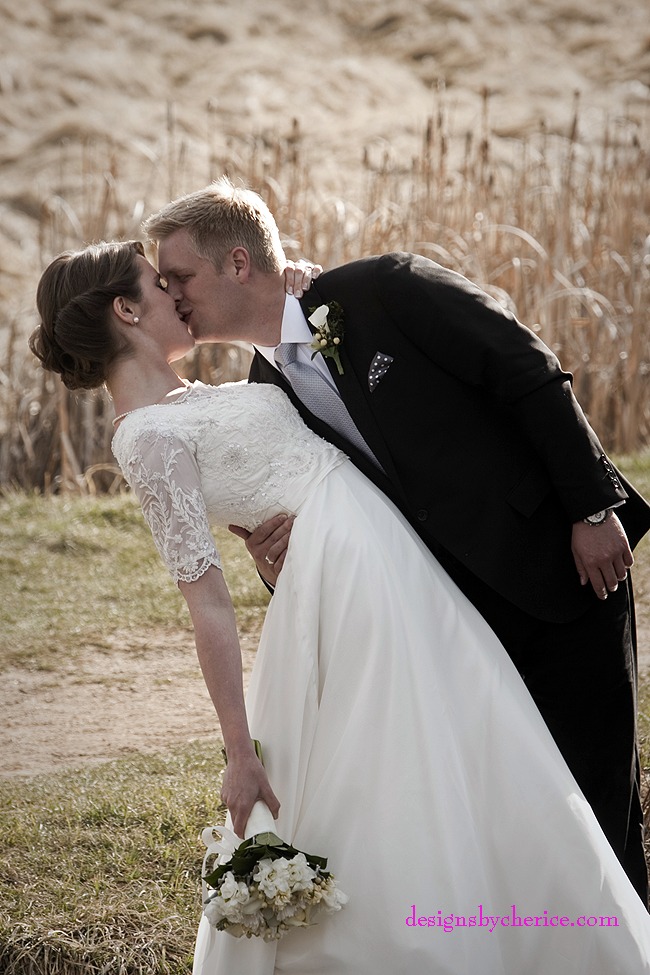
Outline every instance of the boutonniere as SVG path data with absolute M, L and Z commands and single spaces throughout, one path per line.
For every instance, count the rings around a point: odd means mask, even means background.
M 315 308 L 310 308 L 311 315 L 308 320 L 316 329 L 311 346 L 314 351 L 312 358 L 319 352 L 324 356 L 332 357 L 336 364 L 339 375 L 343 375 L 343 369 L 340 358 L 340 347 L 344 336 L 343 321 L 343 309 L 337 302 L 333 301 Z

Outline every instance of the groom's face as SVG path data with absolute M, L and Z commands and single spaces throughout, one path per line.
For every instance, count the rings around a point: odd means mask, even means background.
M 242 337 L 231 333 L 236 326 L 237 307 L 234 303 L 238 290 L 226 268 L 221 272 L 217 271 L 212 262 L 196 254 L 187 231 L 179 229 L 158 244 L 158 263 L 161 276 L 166 279 L 168 293 L 174 297 L 178 311 L 196 342 L 227 341 Z

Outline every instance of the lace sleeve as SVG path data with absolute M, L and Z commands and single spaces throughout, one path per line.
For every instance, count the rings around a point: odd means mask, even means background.
M 200 481 L 200 473 L 192 450 L 181 438 L 172 432 L 149 429 L 141 432 L 124 460 L 115 452 L 125 477 L 140 502 L 144 516 L 151 530 L 155 544 L 176 583 L 180 581 L 191 582 L 199 579 L 212 564 L 221 568 L 220 558 L 211 533 Z

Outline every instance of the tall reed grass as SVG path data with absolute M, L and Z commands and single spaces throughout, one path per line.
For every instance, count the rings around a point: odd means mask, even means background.
M 646 318 L 650 295 L 650 156 L 645 139 L 649 120 L 628 116 L 603 132 L 600 148 L 586 148 L 580 141 L 580 109 L 577 98 L 571 130 L 564 138 L 541 131 L 521 142 L 496 141 L 489 122 L 489 96 L 485 93 L 482 131 L 462 139 L 448 128 L 443 97 L 423 130 L 420 150 L 410 159 L 394 158 L 390 147 L 367 149 L 350 197 L 316 186 L 309 174 L 309 151 L 295 122 L 288 137 L 241 139 L 220 156 L 209 151 L 209 178 L 225 172 L 260 191 L 276 215 L 289 257 L 307 256 L 329 267 L 364 255 L 396 249 L 417 251 L 466 275 L 512 310 L 541 336 L 573 373 L 576 394 L 608 450 L 626 454 L 650 443 L 650 341 Z M 105 393 L 72 395 L 33 363 L 16 326 L 6 322 L 10 337 L 4 369 L 0 373 L 0 487 L 113 491 L 120 481 L 110 453 L 112 408 Z M 74 200 L 44 200 L 38 232 L 43 265 L 58 251 L 95 239 L 137 236 L 155 183 L 162 175 L 170 196 L 185 192 L 186 154 L 170 109 L 165 157 L 152 159 L 149 177 L 143 180 L 137 204 L 128 200 L 119 176 L 117 147 L 86 145 L 73 155 L 79 170 L 79 190 Z M 229 346 L 197 349 L 182 365 L 185 376 L 216 382 L 244 377 L 250 356 L 245 348 Z

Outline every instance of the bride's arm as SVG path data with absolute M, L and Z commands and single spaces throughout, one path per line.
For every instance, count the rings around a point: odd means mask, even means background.
M 233 607 L 221 570 L 212 565 L 198 580 L 191 582 L 179 582 L 179 587 L 188 605 L 194 628 L 197 653 L 206 684 L 218 715 L 228 759 L 221 795 L 231 814 L 234 832 L 243 838 L 247 820 L 253 805 L 257 799 L 262 799 L 276 818 L 280 805 L 272 790 L 264 768 L 255 754 L 245 711 L 240 650 Z
M 244 704 L 241 657 L 232 602 L 220 568 L 221 562 L 211 533 L 207 511 L 202 495 L 201 476 L 192 445 L 179 433 L 146 425 L 121 432 L 114 442 L 113 449 L 126 479 L 137 496 L 159 552 L 187 603 L 194 627 L 197 652 L 207 687 L 217 712 L 228 758 L 222 793 L 231 813 L 235 831 L 242 837 L 252 805 L 259 798 L 264 800 L 273 814 L 277 815 L 279 804 L 270 786 L 265 770 L 257 758 L 250 737 Z

